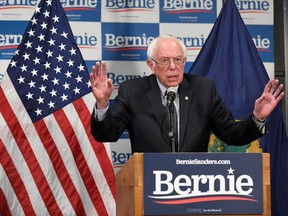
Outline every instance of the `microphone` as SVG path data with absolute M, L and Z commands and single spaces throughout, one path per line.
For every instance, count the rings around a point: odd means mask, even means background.
M 167 102 L 166 107 L 169 108 L 170 108 L 171 105 L 176 97 L 177 90 L 176 87 L 169 87 L 166 92 L 167 98 Z

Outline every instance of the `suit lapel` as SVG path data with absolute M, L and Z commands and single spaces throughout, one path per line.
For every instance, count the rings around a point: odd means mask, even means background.
M 168 120 L 162 118 L 165 118 L 165 108 L 162 103 L 160 89 L 157 82 L 155 75 L 151 75 L 150 77 L 149 75 L 149 85 L 146 92 L 147 100 L 154 114 L 158 121 L 160 129 L 161 127 L 163 128 L 163 132 L 166 133 L 165 138 L 166 136 L 167 140 L 169 144 L 170 142 L 168 138 L 168 133 L 169 129 Z
M 180 111 L 180 143 L 179 147 L 181 148 L 181 144 L 183 143 L 184 139 L 184 135 L 186 131 L 187 127 L 188 116 L 189 114 L 189 109 L 192 101 L 193 91 L 194 85 L 191 85 L 191 84 L 187 79 L 184 75 L 183 80 L 179 87 L 179 93 Z

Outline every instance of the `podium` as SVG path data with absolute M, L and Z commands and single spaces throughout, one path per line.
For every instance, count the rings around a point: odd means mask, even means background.
M 117 216 L 126 216 L 133 215 L 137 216 L 143 215 L 144 205 L 144 187 L 143 164 L 143 157 L 145 153 L 134 153 L 128 161 L 116 175 L 116 206 Z M 263 185 L 262 183 L 263 191 L 263 214 L 252 214 L 254 215 L 271 216 L 271 205 L 270 182 L 270 155 L 267 153 L 262 153 L 262 171 Z M 225 216 L 237 216 L 232 214 L 225 214 Z M 185 214 L 188 215 L 194 215 L 192 214 Z M 228 152 L 224 154 L 229 154 Z M 247 152 L 243 154 L 248 154 Z M 185 215 L 184 213 L 180 215 Z

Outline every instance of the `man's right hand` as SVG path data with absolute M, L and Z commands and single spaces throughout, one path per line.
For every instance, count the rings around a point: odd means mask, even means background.
M 93 66 L 92 67 L 92 71 L 90 74 L 90 80 L 93 94 L 96 99 L 97 105 L 97 109 L 103 109 L 108 106 L 110 97 L 113 91 L 114 87 L 111 79 L 108 79 L 107 75 L 106 62 L 102 60 L 102 63 L 98 62 Z

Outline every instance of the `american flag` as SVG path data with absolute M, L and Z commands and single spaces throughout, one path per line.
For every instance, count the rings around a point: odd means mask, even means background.
M 64 11 L 59 0 L 42 0 L 37 8 L 9 65 L 0 87 L 0 215 L 116 215 L 115 192 L 115 178 L 111 161 L 109 143 L 99 143 L 94 140 L 90 132 L 90 118 L 95 100 L 92 94 L 89 79 L 89 74 L 82 56 L 76 44 L 70 27 Z

